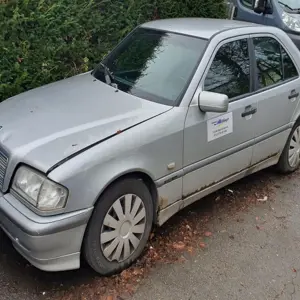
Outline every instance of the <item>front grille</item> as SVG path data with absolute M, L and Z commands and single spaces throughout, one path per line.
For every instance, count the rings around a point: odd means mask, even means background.
M 2 190 L 3 189 L 4 179 L 8 163 L 8 157 L 2 149 L 0 147 L 0 190 Z

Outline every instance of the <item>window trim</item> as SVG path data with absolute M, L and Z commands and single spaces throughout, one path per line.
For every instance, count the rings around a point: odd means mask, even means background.
M 275 35 L 268 33 L 259 33 L 255 34 L 251 34 L 250 37 L 250 42 L 252 45 L 252 54 L 254 58 L 254 69 L 255 69 L 253 74 L 254 76 L 255 89 L 253 93 L 253 95 L 259 94 L 259 93 L 267 91 L 271 89 L 276 88 L 280 86 L 293 81 L 299 79 L 299 70 L 298 66 L 295 62 L 294 58 L 287 49 L 282 43 Z M 289 56 L 293 63 L 297 71 L 298 75 L 298 76 L 293 77 L 286 80 L 284 79 L 278 83 L 267 86 L 268 87 L 259 88 L 258 79 L 258 72 L 256 62 L 255 52 L 253 38 L 263 37 L 267 38 L 267 37 L 275 39 L 279 44 L 286 52 Z M 281 56 L 282 58 L 282 54 L 281 52 Z M 282 66 L 283 68 L 283 63 Z
M 251 56 L 254 54 L 251 54 L 249 46 L 250 34 L 243 34 L 241 35 L 232 37 L 225 39 L 218 43 L 214 50 L 204 71 L 200 82 L 199 86 L 201 89 L 201 91 L 205 91 L 204 87 L 205 81 L 205 80 L 217 53 L 222 46 L 231 42 L 232 42 L 245 39 L 248 43 L 248 47 L 250 66 L 250 89 L 249 93 L 243 94 L 229 99 L 229 103 L 231 103 L 248 97 L 252 95 L 255 91 L 254 89 L 255 85 L 253 81 L 253 69 L 252 65 Z

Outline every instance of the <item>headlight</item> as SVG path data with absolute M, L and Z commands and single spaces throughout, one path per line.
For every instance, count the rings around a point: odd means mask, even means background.
M 300 32 L 300 20 L 292 15 L 293 14 L 286 13 L 288 12 L 283 12 L 282 15 L 282 19 L 286 26 L 290 28 L 292 30 L 298 32 Z
M 44 211 L 48 211 L 60 209 L 64 207 L 66 203 L 68 195 L 67 189 L 60 185 L 47 179 L 47 177 L 27 167 L 21 166 L 17 171 L 13 181 L 12 189 L 22 197 L 33 205 L 40 210 Z

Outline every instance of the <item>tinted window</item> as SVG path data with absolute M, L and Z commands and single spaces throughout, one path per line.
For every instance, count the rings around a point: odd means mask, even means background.
M 281 47 L 279 43 L 275 39 L 266 37 L 253 38 L 254 43 L 255 55 L 258 74 L 258 80 L 260 88 L 267 87 L 271 85 L 275 84 L 283 80 L 283 74 L 281 58 Z
M 251 8 L 252 8 L 252 0 L 241 0 L 241 3 L 245 6 Z
M 267 87 L 280 82 L 286 80 L 299 76 L 297 70 L 291 58 L 278 41 L 273 38 L 267 37 L 262 37 L 253 39 L 257 66 L 259 86 L 261 88 Z
M 284 49 L 285 48 L 281 47 L 282 48 L 282 52 L 283 70 L 284 80 L 287 80 L 298 76 L 298 73 L 296 68 L 292 60 L 288 54 Z
M 230 99 L 250 92 L 250 65 L 247 39 L 242 39 L 225 44 L 219 49 L 213 61 L 205 81 L 204 90 L 219 93 L 226 94 Z
M 194 73 L 207 44 L 207 40 L 171 33 L 142 28 L 136 30 L 127 38 L 103 61 L 110 70 L 119 89 L 125 92 L 148 100 L 174 106 L 176 102 L 181 100 L 182 96 Z M 100 66 L 94 70 L 94 76 L 105 83 L 104 68 Z

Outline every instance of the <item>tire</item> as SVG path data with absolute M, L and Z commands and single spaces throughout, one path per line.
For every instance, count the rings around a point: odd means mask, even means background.
M 297 121 L 292 130 L 289 136 L 285 146 L 278 163 L 277 165 L 277 169 L 282 173 L 291 173 L 295 171 L 299 168 L 300 162 L 300 121 Z M 294 148 L 295 157 L 294 155 L 295 160 L 293 164 L 292 157 L 293 156 L 289 157 L 292 152 Z
M 130 266 L 141 254 L 147 242 L 152 227 L 153 219 L 153 203 L 150 192 L 142 180 L 131 178 L 126 178 L 111 185 L 103 194 L 96 205 L 92 216 L 87 228 L 83 246 L 84 255 L 89 265 L 98 273 L 106 276 L 118 273 Z M 138 220 L 145 215 L 139 222 Z M 136 222 L 137 227 L 133 225 Z

